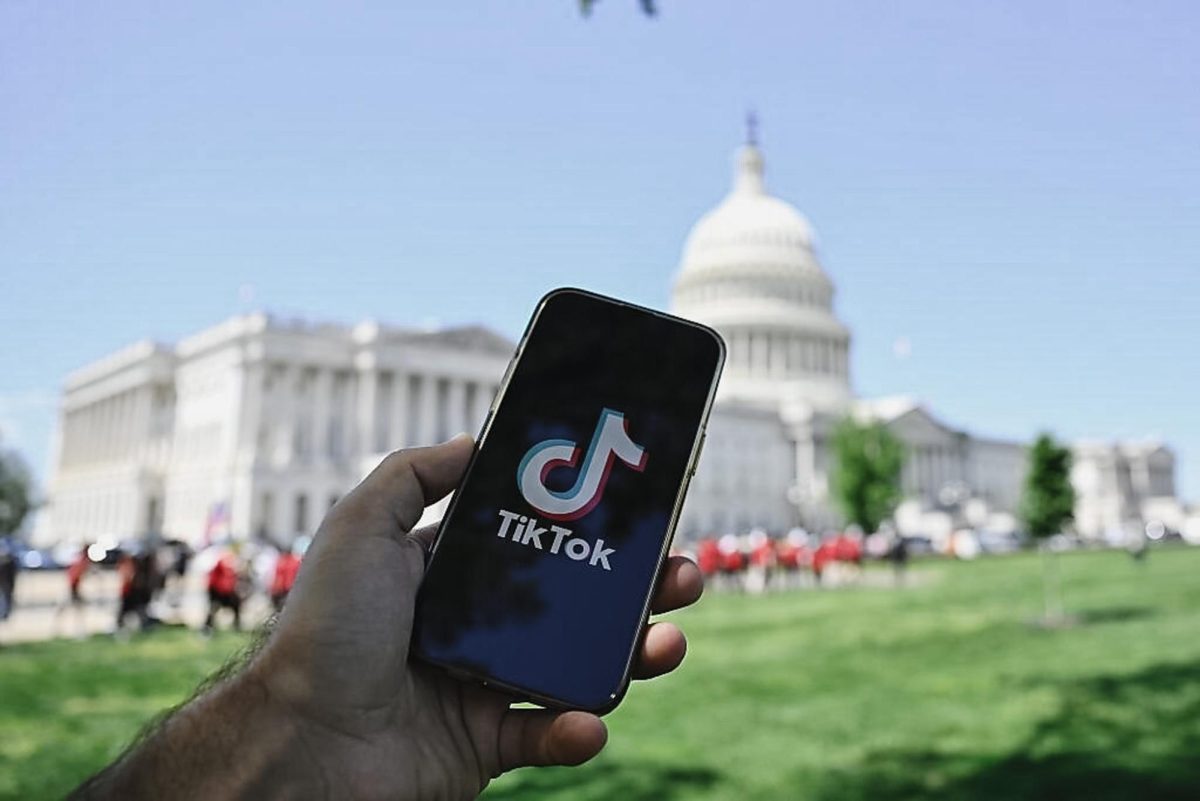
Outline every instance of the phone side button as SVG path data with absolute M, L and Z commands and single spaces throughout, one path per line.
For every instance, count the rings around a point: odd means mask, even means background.
M 688 477 L 694 476 L 700 460 L 706 440 L 707 432 L 703 431 L 701 434 L 697 449 L 688 471 Z

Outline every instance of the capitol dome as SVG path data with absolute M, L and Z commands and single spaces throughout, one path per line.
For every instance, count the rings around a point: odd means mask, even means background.
M 791 205 L 766 193 L 763 156 L 752 138 L 736 153 L 733 186 L 719 205 L 700 218 L 687 237 L 674 287 L 673 310 L 679 315 L 711 325 L 723 335 L 729 348 L 721 395 L 777 404 L 801 400 L 816 409 L 840 412 L 851 398 L 848 363 L 850 331 L 833 315 L 833 284 L 821 267 L 815 251 L 815 235 L 807 219 Z

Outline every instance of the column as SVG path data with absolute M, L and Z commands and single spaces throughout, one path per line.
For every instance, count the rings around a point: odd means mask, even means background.
M 465 429 L 466 413 L 465 382 L 459 378 L 451 378 L 449 381 L 446 402 L 445 416 L 448 431 L 444 432 L 447 436 L 453 436 Z
M 109 439 L 107 453 L 109 461 L 119 460 L 122 438 L 122 425 L 124 416 L 123 409 L 123 396 L 119 393 L 109 397 Z M 110 508 L 110 515 L 115 518 L 115 511 Z
M 90 404 L 91 418 L 91 428 L 90 461 L 94 463 L 100 461 L 103 452 L 104 420 L 102 400 L 95 400 Z
M 275 397 L 272 407 L 272 424 L 273 434 L 271 438 L 272 462 L 279 467 L 290 463 L 293 455 L 295 416 L 295 394 L 297 389 L 294 371 L 291 365 L 281 364 L 275 373 L 273 384 Z
M 377 373 L 372 359 L 359 365 L 358 376 L 356 443 L 358 455 L 366 455 L 374 452 L 377 386 Z
M 72 464 L 74 457 L 75 438 L 76 434 L 75 416 L 73 411 L 69 411 L 64 408 L 60 412 L 60 437 L 59 468 L 67 467 Z
M 390 436 L 389 449 L 394 450 L 406 447 L 408 443 L 409 434 L 407 427 L 408 408 L 410 403 L 409 390 L 410 377 L 406 371 L 397 368 L 393 373 L 393 381 L 392 396 L 389 410 L 390 418 L 390 424 L 389 428 Z
M 111 396 L 104 399 L 100 404 L 102 425 L 100 430 L 102 435 L 101 442 L 100 458 L 104 461 L 110 460 L 113 452 L 115 423 L 114 404 L 113 398 Z
M 437 411 L 436 404 L 437 379 L 434 375 L 426 374 L 421 376 L 419 408 L 417 418 L 417 424 L 416 445 L 421 446 L 435 444 Z
M 154 393 L 152 385 L 148 383 L 141 386 L 138 391 L 137 417 L 135 435 L 136 433 L 136 455 L 140 462 L 147 462 L 151 457 L 149 450 L 151 423 L 153 412 L 153 399 Z
M 409 406 L 405 413 L 406 422 L 405 427 L 406 436 L 405 447 L 415 447 L 421 444 L 423 422 L 422 418 L 425 404 L 425 395 L 428 390 L 428 377 L 419 373 L 410 373 L 408 379 L 408 396 Z
M 330 462 L 334 456 L 330 449 L 329 434 L 332 403 L 332 372 L 329 368 L 317 366 L 312 387 L 312 408 L 311 433 L 314 464 L 318 464 Z
M 125 418 L 124 402 L 125 398 L 123 392 L 113 396 L 111 403 L 111 409 L 112 421 L 111 425 L 110 458 L 115 461 L 120 459 L 122 455 L 123 433 Z M 113 510 L 114 525 L 116 525 L 117 509 L 114 501 Z
M 329 430 L 330 457 L 340 463 L 349 458 L 355 417 L 355 409 L 352 402 L 351 381 L 351 372 L 334 370 L 331 376 Z
M 752 367 L 756 372 L 765 373 L 769 370 L 769 335 L 765 333 L 752 334 Z
M 487 383 L 480 382 L 476 384 L 476 390 L 474 398 L 474 407 L 471 411 L 472 421 L 472 433 L 477 435 L 489 410 L 492 399 L 492 395 L 490 387 Z
M 141 385 L 130 392 L 125 393 L 125 417 L 123 429 L 122 455 L 126 458 L 134 458 L 136 446 L 140 438 L 137 435 L 140 421 L 144 418 L 144 411 L 141 406 Z
M 815 451 L 812 431 L 805 428 L 795 431 L 795 468 L 796 482 L 799 492 L 798 505 L 802 507 L 813 500 L 816 494 L 815 479 Z
M 91 433 L 90 461 L 94 463 L 100 461 L 102 455 L 104 427 L 103 410 L 101 401 L 94 401 L 90 408 L 91 414 Z
M 78 406 L 72 412 L 75 428 L 73 451 L 73 463 L 78 464 L 85 464 L 89 459 L 90 439 L 91 429 L 89 411 L 89 406 Z
M 392 420 L 391 409 L 394 405 L 394 396 L 396 375 L 394 371 L 387 371 L 379 370 L 377 374 L 376 390 L 377 394 L 374 419 L 374 439 L 372 448 L 374 453 L 386 453 L 391 450 L 390 445 L 392 438 L 391 424 Z
M 1139 499 L 1145 499 L 1154 496 L 1153 489 L 1153 485 L 1151 480 L 1150 463 L 1148 458 L 1142 456 L 1139 460 L 1140 485 L 1138 489 Z
M 248 466 L 254 463 L 258 457 L 259 433 L 263 418 L 264 366 L 263 362 L 241 362 L 241 385 L 240 434 L 238 443 L 239 459 Z

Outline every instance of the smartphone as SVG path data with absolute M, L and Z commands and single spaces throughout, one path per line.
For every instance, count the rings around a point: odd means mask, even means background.
M 540 300 L 485 422 L 472 459 L 440 525 L 418 596 L 412 654 L 428 663 L 543 706 L 608 712 L 623 696 L 685 493 L 703 444 L 704 430 L 724 360 L 725 345 L 717 333 L 700 324 L 578 289 L 558 289 Z

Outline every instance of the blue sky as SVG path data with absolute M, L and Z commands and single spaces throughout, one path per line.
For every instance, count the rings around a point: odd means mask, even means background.
M 44 476 L 57 388 L 68 371 L 141 337 L 172 340 L 250 308 L 345 322 L 370 317 L 402 324 L 481 322 L 513 335 L 545 289 L 573 283 L 663 307 L 688 226 L 725 193 L 745 109 L 758 109 L 770 190 L 801 207 L 819 232 L 823 262 L 838 286 L 837 309 L 854 330 L 852 369 L 861 394 L 916 394 L 948 421 L 987 434 L 1025 438 L 1044 427 L 1066 437 L 1162 436 L 1179 450 L 1184 495 L 1200 501 L 1200 374 L 1193 346 L 1200 314 L 1200 6 L 1184 2 L 839 3 L 661 0 L 658 18 L 642 18 L 633 0 L 603 0 L 585 20 L 572 0 L 469 3 L 156 3 L 8 1 L 0 5 L 0 427 Z M 911 343 L 908 358 L 896 356 L 898 339 Z

